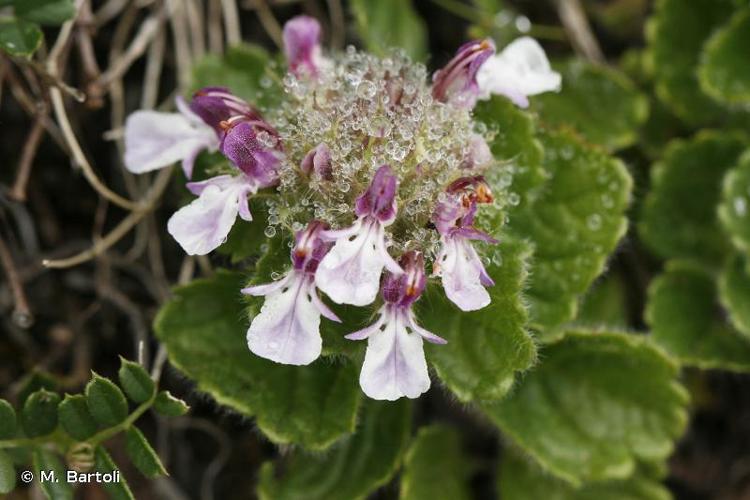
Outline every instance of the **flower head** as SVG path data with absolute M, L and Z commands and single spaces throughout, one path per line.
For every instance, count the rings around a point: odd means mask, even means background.
M 382 293 L 385 303 L 379 312 L 379 318 L 372 325 L 346 336 L 350 340 L 368 339 L 368 345 L 360 376 L 360 384 L 365 394 L 374 399 L 393 400 L 403 397 L 415 398 L 429 389 L 430 381 L 423 350 L 423 340 L 438 344 L 446 344 L 445 340 L 418 325 L 411 307 L 420 296 L 425 286 L 426 280 L 423 256 L 417 252 L 408 252 L 399 259 L 404 272 L 398 274 L 388 273 L 384 279 Z

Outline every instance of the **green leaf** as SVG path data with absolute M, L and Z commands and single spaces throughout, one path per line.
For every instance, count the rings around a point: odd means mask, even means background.
M 536 359 L 536 347 L 525 327 L 527 316 L 521 293 L 527 273 L 526 266 L 529 250 L 527 245 L 509 238 L 503 238 L 498 246 L 489 250 L 491 263 L 485 267 L 495 282 L 494 286 L 488 288 L 492 301 L 486 308 L 473 312 L 462 312 L 446 298 L 442 287 L 431 286 L 425 296 L 417 303 L 419 311 L 417 316 L 425 328 L 443 337 L 449 342 L 445 345 L 426 345 L 428 357 L 440 378 L 462 402 L 477 399 L 497 399 L 503 397 L 512 386 L 515 373 L 532 365 Z
M 187 413 L 190 408 L 186 402 L 173 396 L 172 394 L 165 390 L 166 391 L 160 391 L 157 395 L 154 402 L 153 407 L 157 412 L 165 416 L 172 417 L 178 417 Z
M 244 44 L 229 48 L 223 56 L 212 54 L 206 55 L 193 66 L 192 92 L 204 87 L 213 86 L 227 87 L 236 95 L 250 102 L 264 110 L 271 109 L 282 93 L 280 76 L 276 74 L 276 69 L 266 50 L 258 45 Z
M 125 478 L 121 475 L 119 482 L 102 483 L 101 486 L 109 495 L 111 500 L 134 500 L 135 498 L 131 491 Z M 111 474 L 120 469 L 103 446 L 98 446 L 95 451 L 95 470 L 104 474 Z
M 121 357 L 121 366 L 118 373 L 120 384 L 125 393 L 130 399 L 136 403 L 143 403 L 149 400 L 154 394 L 156 390 L 156 385 L 144 368 L 139 364 L 125 359 Z
M 705 45 L 698 73 L 701 88 L 708 94 L 718 100 L 727 104 L 750 104 L 750 69 L 747 58 L 750 45 L 750 8 L 737 10 L 727 25 L 716 31 Z
M 635 86 L 626 75 L 615 69 L 591 64 L 579 59 L 572 59 L 556 68 L 562 75 L 563 86 L 560 92 L 543 94 L 533 99 L 533 107 L 539 111 L 542 121 L 557 126 L 569 126 L 576 130 L 587 140 L 613 150 L 632 145 L 638 137 L 638 129 L 645 121 L 648 116 L 649 103 L 647 99 Z
M 396 402 L 384 402 L 369 400 L 363 405 L 361 419 L 355 434 L 339 443 L 326 453 L 313 455 L 298 451 L 283 463 L 283 477 L 278 477 L 270 461 L 261 468 L 257 494 L 261 500 L 351 500 L 364 498 L 391 478 L 398 466 L 408 444 L 411 422 L 411 402 L 403 399 Z
M 739 163 L 728 171 L 723 180 L 722 196 L 718 211 L 719 218 L 735 247 L 743 252 L 750 254 L 750 151 L 746 151 L 740 158 Z
M 128 405 L 123 393 L 113 382 L 94 373 L 92 379 L 86 386 L 85 393 L 89 410 L 91 414 L 97 422 L 105 426 L 114 426 L 119 424 L 127 418 L 128 412 Z
M 37 24 L 20 19 L 7 18 L 5 19 L 0 19 L 0 48 L 8 54 L 12 56 L 31 56 L 41 44 L 43 34 Z
M 651 326 L 653 340 L 682 363 L 686 365 L 702 368 L 716 368 L 739 371 L 750 371 L 750 344 L 725 324 L 719 314 L 716 286 L 710 274 L 696 265 L 688 262 L 672 261 L 667 263 L 666 271 L 652 282 L 649 288 L 647 305 L 645 313 L 646 321 Z
M 85 395 L 73 395 L 67 394 L 58 408 L 58 418 L 61 425 L 66 432 L 72 437 L 78 441 L 84 441 L 94 435 L 98 431 L 99 427 L 90 412 Z
M 425 23 L 414 9 L 411 0 L 351 0 L 350 5 L 357 24 L 358 32 L 368 50 L 377 55 L 386 55 L 389 48 L 396 47 L 403 48 L 414 61 L 424 61 L 427 50 L 427 32 Z
M 602 326 L 626 328 L 629 323 L 626 309 L 627 303 L 625 286 L 620 276 L 616 274 L 609 274 L 591 288 L 582 301 L 576 323 L 596 327 Z
M 10 403 L 3 399 L 0 399 L 0 440 L 10 439 L 14 437 L 17 429 L 17 422 L 15 410 Z
M 652 55 L 657 95 L 671 107 L 677 115 L 694 125 L 717 119 L 721 113 L 721 107 L 713 101 L 700 88 L 696 72 L 702 48 L 706 40 L 716 28 L 725 22 L 733 11 L 732 0 L 658 0 L 656 4 L 655 11 L 647 26 L 647 37 Z
M 736 255 L 729 260 L 722 271 L 719 282 L 719 289 L 720 301 L 729 313 L 729 318 L 736 329 L 750 341 L 750 276 L 748 260 L 740 255 Z
M 509 223 L 511 232 L 529 240 L 535 247 L 527 296 L 533 325 L 542 328 L 551 328 L 575 318 L 579 298 L 604 269 L 606 261 L 627 229 L 626 210 L 630 200 L 632 179 L 622 162 L 582 142 L 568 131 L 551 132 L 547 131 L 541 135 L 545 150 L 544 165 L 548 178 L 527 207 L 511 217 Z
M 26 401 L 20 414 L 20 420 L 27 437 L 36 437 L 49 434 L 54 431 L 57 426 L 57 408 L 61 398 L 58 394 L 42 389 L 30 395 Z
M 75 15 L 76 9 L 73 0 L 24 0 L 15 3 L 15 12 L 18 17 L 26 21 L 38 23 L 44 25 L 56 26 L 61 24 Z
M 460 436 L 454 429 L 441 425 L 432 425 L 421 428 L 406 455 L 401 480 L 400 500 L 431 500 L 443 498 L 454 500 L 469 500 L 471 496 L 468 482 L 471 469 L 462 453 Z
M 155 322 L 156 334 L 167 347 L 171 363 L 197 382 L 199 390 L 209 393 L 218 402 L 249 416 L 255 415 L 260 429 L 276 443 L 298 443 L 309 448 L 324 448 L 345 434 L 353 431 L 360 392 L 357 381 L 357 367 L 347 359 L 322 358 L 310 365 L 301 367 L 278 364 L 256 356 L 248 350 L 245 339 L 247 326 L 240 290 L 247 281 L 240 274 L 220 271 L 212 279 L 195 281 L 189 285 L 175 290 L 175 297 L 162 308 Z M 289 261 L 286 251 L 283 256 Z
M 638 462 L 662 461 L 671 453 L 674 441 L 684 430 L 687 419 L 687 393 L 677 380 L 678 366 L 643 337 L 618 333 L 577 331 L 569 331 L 559 340 L 547 346 L 542 353 L 544 362 L 528 374 L 510 396 L 501 402 L 481 405 L 485 412 L 500 428 L 504 434 L 550 473 L 576 486 L 585 482 L 627 478 L 632 475 Z
M 523 209 L 534 196 L 533 188 L 542 184 L 546 178 L 546 173 L 541 166 L 544 153 L 541 143 L 536 137 L 534 121 L 528 113 L 518 109 L 511 101 L 503 97 L 493 96 L 490 100 L 478 102 L 475 111 L 475 117 L 489 128 L 491 137 L 489 144 L 495 160 L 504 164 L 502 168 L 492 168 L 485 176 L 493 191 L 499 193 L 507 190 L 518 195 L 518 202 L 504 207 L 512 218 L 514 211 Z
M 73 488 L 71 484 L 66 481 L 66 469 L 58 456 L 53 452 L 44 448 L 36 448 L 33 453 L 33 469 L 35 472 L 35 476 L 39 481 L 39 471 L 52 471 L 54 475 L 55 480 L 41 482 L 41 489 L 49 500 L 73 500 Z
M 253 221 L 249 223 L 244 221 L 239 221 L 235 223 L 230 232 L 226 242 L 219 247 L 218 251 L 223 254 L 229 255 L 233 264 L 237 263 L 255 256 L 261 256 L 264 252 L 264 247 L 268 246 L 268 239 L 264 233 L 266 226 L 267 213 L 265 204 L 262 199 L 253 198 L 249 200 L 250 210 L 253 215 Z
M 720 261 L 727 250 L 728 245 L 717 219 L 716 208 L 719 200 L 721 180 L 725 172 L 734 164 L 746 144 L 744 136 L 727 132 L 703 131 L 690 140 L 674 140 L 668 147 L 662 160 L 653 166 L 651 172 L 651 189 L 643 202 L 639 232 L 644 242 L 658 255 L 664 258 L 692 258 L 701 260 L 710 265 Z
M 11 458 L 4 451 L 0 450 L 0 494 L 7 494 L 14 490 L 16 485 L 16 474 L 15 467 Z
M 126 443 L 125 441 L 126 452 L 138 470 L 147 477 L 152 478 L 168 474 L 157 454 L 153 449 L 146 438 L 137 427 L 131 426 L 126 430 L 125 435 Z
M 498 483 L 498 490 L 502 498 L 508 500 L 585 500 L 670 500 L 671 496 L 669 491 L 662 485 L 639 470 L 635 475 L 624 480 L 617 480 L 589 483 L 578 489 L 546 473 L 538 467 L 512 453 L 508 453 L 503 456 L 499 472 Z
M 57 382 L 51 374 L 41 371 L 35 371 L 27 375 L 21 380 L 18 396 L 18 404 L 21 408 L 31 394 L 41 389 L 45 389 L 52 392 L 57 392 Z

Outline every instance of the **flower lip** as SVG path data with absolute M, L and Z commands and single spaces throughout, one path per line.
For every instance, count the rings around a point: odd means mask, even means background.
M 398 182 L 396 176 L 388 165 L 382 165 L 376 172 L 371 182 L 366 191 L 357 198 L 355 208 L 355 213 L 360 217 L 368 215 L 372 215 L 382 222 L 392 222 L 396 215 L 396 209 L 395 196 Z
M 232 94 L 228 88 L 222 87 L 206 87 L 197 91 L 193 94 L 193 98 L 189 108 L 196 114 L 206 123 L 214 128 L 219 135 L 222 131 L 221 123 L 235 116 L 244 116 L 250 119 L 258 120 L 262 120 L 260 112 L 255 108 L 240 98 Z

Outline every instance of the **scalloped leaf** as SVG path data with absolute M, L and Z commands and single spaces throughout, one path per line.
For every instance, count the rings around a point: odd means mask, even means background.
M 555 132 L 547 131 L 540 136 L 545 149 L 544 166 L 549 178 L 526 208 L 510 218 L 509 225 L 512 232 L 530 241 L 535 246 L 527 295 L 530 306 L 532 325 L 544 329 L 552 328 L 572 319 L 576 316 L 579 299 L 605 267 L 606 260 L 627 230 L 626 210 L 629 204 L 632 184 L 631 177 L 622 162 L 597 149 L 586 145 L 569 132 L 563 131 Z
M 297 443 L 312 449 L 324 448 L 345 434 L 353 431 L 360 392 L 357 381 L 357 367 L 346 358 L 322 358 L 310 365 L 302 367 L 277 364 L 254 355 L 248 350 L 245 339 L 247 325 L 240 290 L 247 281 L 240 273 L 219 271 L 213 278 L 195 281 L 174 291 L 174 298 L 163 306 L 154 324 L 157 335 L 167 348 L 170 360 L 178 369 L 197 382 L 198 389 L 209 394 L 218 402 L 248 416 L 255 416 L 259 428 L 275 443 Z
M 363 498 L 390 480 L 398 467 L 408 444 L 411 424 L 411 401 L 402 399 L 396 402 L 388 402 L 368 400 L 363 406 L 357 432 L 325 453 L 312 455 L 297 450 L 278 468 L 284 471 L 280 478 L 271 461 L 262 465 L 257 493 L 261 500 L 350 500 Z
M 500 467 L 498 479 L 498 490 L 503 499 L 510 500 L 537 500 L 542 498 L 549 500 L 668 500 L 672 498 L 669 490 L 657 481 L 649 477 L 640 470 L 633 476 L 623 480 L 588 483 L 577 489 L 566 483 L 546 473 L 542 469 L 512 453 L 507 453 L 503 457 Z
M 663 258 L 692 258 L 700 260 L 710 265 L 720 261 L 729 247 L 717 219 L 716 208 L 719 200 L 721 181 L 724 174 L 736 161 L 740 153 L 746 146 L 745 137 L 740 134 L 724 132 L 704 131 L 688 140 L 675 140 L 669 144 L 662 160 L 653 165 L 651 172 L 651 189 L 646 196 L 641 210 L 641 221 L 638 227 L 640 236 L 652 251 Z
M 544 362 L 526 376 L 513 393 L 503 401 L 480 406 L 484 411 L 516 445 L 550 473 L 576 486 L 585 482 L 627 478 L 633 474 L 638 462 L 662 461 L 672 452 L 674 440 L 684 431 L 687 420 L 687 393 L 677 380 L 678 366 L 643 337 L 619 333 L 576 331 L 566 331 L 561 339 L 545 347 L 543 352 Z
M 729 318 L 734 327 L 750 341 L 750 263 L 747 258 L 740 255 L 736 255 L 727 262 L 721 274 L 719 282 L 719 292 L 721 304 L 729 311 Z
M 698 73 L 701 88 L 712 97 L 727 104 L 750 104 L 750 65 L 748 65 L 748 51 L 750 47 L 750 8 L 745 8 L 737 11 L 726 25 L 714 33 L 705 45 Z
M 721 200 L 718 210 L 719 218 L 735 247 L 743 252 L 750 254 L 750 151 L 746 151 L 741 157 L 737 165 L 727 171 L 723 181 Z
M 468 500 L 472 497 L 469 485 L 470 466 L 462 453 L 460 436 L 455 429 L 439 424 L 421 427 L 406 455 L 401 478 L 399 499 L 404 500 L 432 500 L 442 498 L 454 500 Z
M 667 263 L 666 271 L 652 282 L 649 288 L 645 317 L 652 330 L 651 336 L 655 342 L 683 364 L 706 369 L 715 368 L 737 371 L 750 371 L 750 344 L 722 321 L 717 305 L 717 290 L 711 274 L 691 262 L 672 261 Z
M 504 238 L 500 244 L 486 251 L 491 257 L 486 269 L 495 282 L 494 286 L 488 288 L 492 300 L 489 306 L 479 311 L 462 312 L 446 298 L 442 287 L 430 286 L 427 293 L 417 304 L 419 319 L 425 328 L 443 337 L 449 342 L 445 345 L 425 345 L 429 360 L 445 385 L 462 401 L 478 399 L 497 399 L 503 397 L 512 386 L 515 373 L 529 368 L 536 359 L 536 347 L 525 327 L 527 316 L 521 294 L 527 273 L 525 264 L 529 254 L 528 244 Z
M 571 126 L 587 140 L 605 147 L 610 150 L 616 150 L 633 144 L 638 139 L 638 130 L 648 117 L 649 111 L 648 99 L 635 86 L 625 74 L 615 69 L 592 64 L 580 59 L 572 59 L 555 67 L 562 74 L 563 86 L 559 93 L 547 93 L 540 95 L 533 100 L 533 106 L 540 114 L 542 121 L 557 126 Z
M 357 25 L 358 32 L 368 50 L 375 54 L 384 55 L 389 48 L 397 47 L 404 49 L 411 58 L 417 61 L 424 60 L 427 52 L 427 32 L 425 23 L 415 10 L 410 0 L 351 0 L 350 6 Z
M 733 10 L 733 0 L 661 0 L 656 2 L 654 13 L 648 23 L 646 32 L 650 50 L 653 58 L 653 66 L 657 93 L 661 99 L 669 105 L 677 115 L 692 124 L 698 124 L 717 119 L 721 114 L 722 108 L 701 90 L 696 73 L 702 47 L 714 30 L 728 19 Z

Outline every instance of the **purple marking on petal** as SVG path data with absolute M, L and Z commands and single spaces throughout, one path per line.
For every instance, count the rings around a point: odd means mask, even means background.
M 207 87 L 194 92 L 193 99 L 190 105 L 190 109 L 206 123 L 215 129 L 218 134 L 223 134 L 222 122 L 228 120 L 232 117 L 238 115 L 242 115 L 251 119 L 260 119 L 260 113 L 246 102 L 238 97 L 234 96 L 227 88 L 221 87 Z
M 423 349 L 423 337 L 416 332 L 409 332 L 408 317 L 404 309 L 393 306 L 385 306 L 381 328 L 369 335 L 365 358 L 360 375 L 360 384 L 364 393 L 371 398 L 381 400 L 395 400 L 402 397 L 415 398 L 428 390 L 430 386 L 430 381 Z
M 328 227 L 327 223 L 316 220 L 312 220 L 305 229 L 297 232 L 295 236 L 295 245 L 291 253 L 291 258 L 295 269 L 314 274 L 321 260 L 330 249 L 332 244 L 329 240 L 323 239 L 322 235 Z
M 284 51 L 291 72 L 298 76 L 305 74 L 313 77 L 317 76 L 320 65 L 321 54 L 320 39 L 321 28 L 317 20 L 308 16 L 301 15 L 293 18 L 284 25 L 283 32 Z
M 437 71 L 433 76 L 433 96 L 437 101 L 446 102 L 461 107 L 469 108 L 473 107 L 480 93 L 476 78 L 477 72 L 482 65 L 495 51 L 494 43 L 489 38 L 481 41 L 472 41 L 461 46 L 452 60 L 443 68 Z
M 288 284 L 268 294 L 259 314 L 254 317 L 247 333 L 248 348 L 258 356 L 283 364 L 298 365 L 307 365 L 319 357 L 322 349 L 322 341 L 319 331 L 320 313 L 313 301 L 312 296 L 316 293 L 312 277 L 292 270 Z
M 391 222 L 395 219 L 397 210 L 396 205 L 395 198 L 398 180 L 388 165 L 382 165 L 376 172 L 371 182 L 366 191 L 357 198 L 355 204 L 355 213 L 359 216 L 372 215 L 378 218 L 382 222 L 387 224 Z

